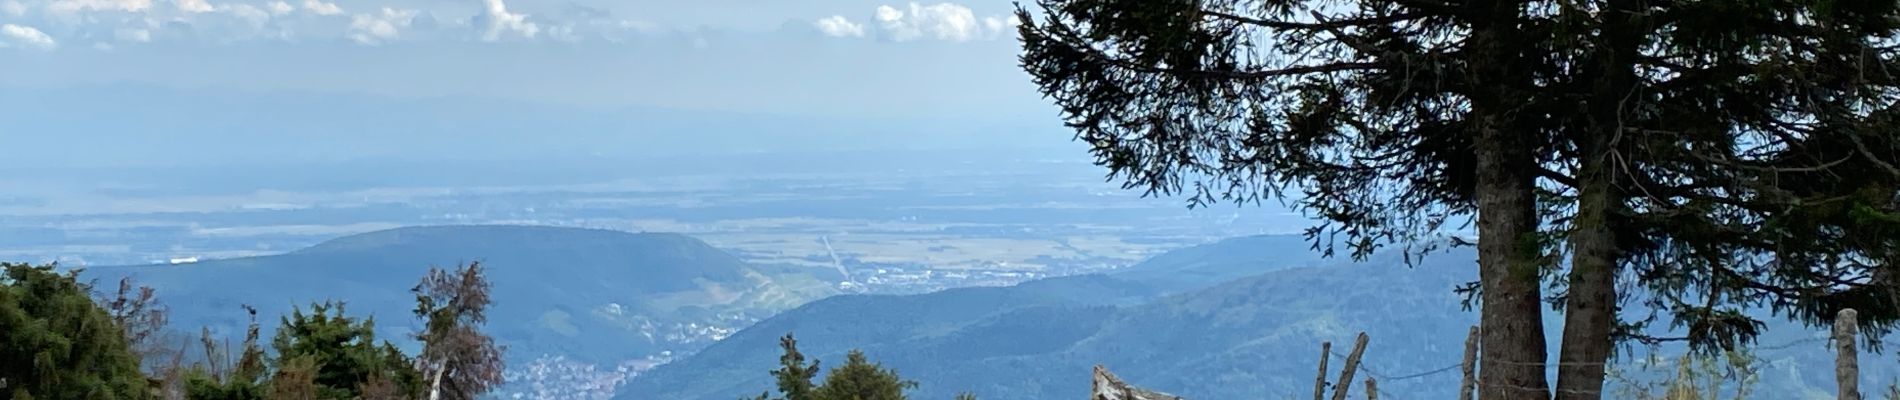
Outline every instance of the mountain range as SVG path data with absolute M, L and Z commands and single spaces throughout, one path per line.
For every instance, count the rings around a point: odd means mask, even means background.
M 487 330 L 505 347 L 509 365 L 526 366 L 541 358 L 555 357 L 591 365 L 610 365 L 693 351 L 757 320 L 835 292 L 827 282 L 800 269 L 752 266 L 699 240 L 684 235 L 532 226 L 440 226 L 403 228 L 342 237 L 286 254 L 169 265 L 95 267 L 84 270 L 85 277 L 109 283 L 125 276 L 155 289 L 171 312 L 171 326 L 194 334 L 201 325 L 223 336 L 239 336 L 248 321 L 241 305 L 257 306 L 268 338 L 278 315 L 322 300 L 344 300 L 349 315 L 374 317 L 379 337 L 393 340 L 400 346 L 415 346 L 407 335 L 420 325 L 411 314 L 415 297 L 408 292 L 430 267 L 451 268 L 466 262 L 482 262 L 493 285 Z
M 805 355 L 835 365 L 849 349 L 858 349 L 920 384 L 912 399 L 946 399 L 967 390 L 987 400 L 1087 399 L 1093 365 L 1103 365 L 1131 383 L 1191 399 L 1297 398 L 1311 392 L 1323 342 L 1332 342 L 1331 367 L 1335 377 L 1353 338 L 1362 330 L 1371 338 L 1361 373 L 1378 378 L 1382 399 L 1450 398 L 1458 391 L 1463 344 L 1477 317 L 1454 289 L 1475 279 L 1475 254 L 1467 247 L 1434 254 L 1409 267 L 1393 254 L 1354 262 L 1317 258 L 1298 237 L 1268 236 L 1234 239 L 1164 254 L 1132 267 L 1101 274 L 1052 278 L 1009 287 L 967 288 L 910 296 L 845 295 L 819 300 L 762 321 L 687 358 L 659 367 L 628 384 L 618 399 L 729 399 L 772 390 L 771 369 L 777 366 L 777 337 L 794 333 Z M 1756 350 L 1758 379 L 1753 398 L 1794 399 L 1833 398 L 1832 356 L 1823 332 L 1762 315 L 1770 325 Z M 1628 348 L 1614 368 L 1611 386 L 1619 391 L 1658 381 L 1676 370 L 1674 358 L 1686 353 L 1678 346 Z M 1895 378 L 1896 364 L 1868 351 L 1862 361 L 1865 387 L 1884 387 Z M 1545 318 L 1554 355 L 1561 316 L 1551 311 Z
M 619 399 L 729 399 L 769 391 L 780 336 L 795 333 L 805 354 L 833 366 L 852 348 L 921 383 L 911 398 L 936 400 L 967 390 L 989 400 L 1086 398 L 1093 366 L 1102 364 L 1133 384 L 1194 399 L 1291 398 L 1311 391 L 1321 341 L 1334 343 L 1331 365 L 1336 371 L 1352 338 L 1362 330 L 1371 337 L 1362 372 L 1379 379 L 1382 398 L 1403 399 L 1450 396 L 1455 392 L 1465 336 L 1477 318 L 1453 289 L 1474 279 L 1474 254 L 1467 249 L 1451 249 L 1409 266 L 1390 253 L 1357 263 L 1320 257 L 1301 236 L 1242 237 L 1163 253 L 1136 265 L 1094 274 L 1050 278 L 1004 287 L 968 287 L 914 295 L 838 295 L 824 269 L 750 265 L 701 241 L 683 235 L 527 226 L 443 226 L 404 228 L 343 237 L 287 254 L 170 265 L 92 267 L 84 275 L 105 282 L 127 276 L 157 289 L 180 330 L 205 326 L 224 336 L 240 332 L 246 320 L 240 305 L 258 306 L 268 335 L 277 314 L 324 299 L 347 299 L 349 314 L 376 318 L 379 335 L 410 347 L 412 297 L 407 291 L 428 267 L 482 261 L 494 285 L 489 330 L 505 346 L 514 381 L 503 395 L 523 394 L 532 398 L 600 398 L 617 389 Z M 1760 381 L 1754 398 L 1797 399 L 1831 397 L 1832 357 L 1822 331 L 1772 319 L 1758 349 Z M 1669 361 L 1641 369 L 1633 362 L 1683 353 L 1675 346 L 1625 352 L 1612 380 L 1651 379 L 1674 370 Z M 1883 387 L 1895 378 L 1896 366 L 1877 353 L 1862 354 L 1863 380 L 1868 387 Z M 1557 333 L 1559 315 L 1547 313 L 1546 327 Z

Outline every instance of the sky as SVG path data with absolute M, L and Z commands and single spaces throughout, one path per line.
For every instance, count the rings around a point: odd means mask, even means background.
M 936 115 L 1029 114 L 1013 108 L 1043 105 L 1015 65 L 1014 20 L 1007 1 L 987 0 L 983 4 L 882 2 L 850 0 L 810 1 L 722 0 L 685 1 L 511 0 L 9 0 L 0 2 L 0 69 L 0 86 L 38 86 L 130 82 L 194 88 L 346 92 L 401 96 L 475 96 L 590 105 L 641 105 L 838 115 Z
M 82 159 L 95 147 L 125 146 L 124 153 L 91 153 L 96 158 L 126 158 L 176 142 L 242 152 L 217 143 L 243 137 L 268 148 L 276 136 L 298 139 L 280 151 L 291 154 L 329 138 L 395 135 L 455 139 L 453 134 L 420 129 L 368 133 L 383 125 L 331 132 L 272 125 L 301 120 L 421 121 L 432 116 L 467 116 L 482 126 L 520 126 L 488 142 L 560 141 L 599 133 L 577 132 L 570 122 L 637 108 L 652 116 L 688 118 L 658 110 L 680 110 L 716 120 L 728 112 L 767 126 L 792 126 L 770 118 L 827 121 L 890 142 L 956 139 L 971 142 L 1067 142 L 1055 112 L 1016 66 L 1013 5 L 1005 0 L 970 0 L 962 2 L 695 0 L 0 0 L 0 127 L 0 146 L 36 146 L 54 153 L 41 159 Z M 478 109 L 444 104 L 491 101 Z M 592 142 L 570 141 L 567 147 L 586 147 Z

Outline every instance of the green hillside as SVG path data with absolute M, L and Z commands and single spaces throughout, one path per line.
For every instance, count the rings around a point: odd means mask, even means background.
M 1170 251 L 1154 256 L 1132 267 L 1113 271 L 1108 274 L 1124 280 L 1138 282 L 1159 292 L 1172 293 L 1195 290 L 1278 269 L 1317 266 L 1332 262 L 1311 251 L 1311 242 L 1302 235 L 1261 235 L 1230 238 L 1212 243 Z
M 776 362 L 776 339 L 787 332 L 796 332 L 807 353 L 835 362 L 851 347 L 859 347 L 923 383 L 924 398 L 948 397 L 963 389 L 981 389 L 982 398 L 1041 398 L 1031 394 L 1073 393 L 1072 399 L 1087 396 L 1060 387 L 1086 388 L 1088 368 L 1064 369 L 1062 365 L 1088 362 L 1078 357 L 1074 363 L 1054 363 L 1070 348 L 1120 323 L 1118 306 L 1148 305 L 1174 294 L 1216 286 L 1238 277 L 1312 265 L 1320 260 L 1307 251 L 1308 244 L 1302 237 L 1277 235 L 1236 238 L 1161 254 L 1134 266 L 1099 274 L 1043 279 L 1009 287 L 964 288 L 910 296 L 839 296 L 817 301 L 766 320 L 691 357 L 662 367 L 631 382 L 621 398 L 724 399 L 767 388 L 770 377 L 759 372 Z M 1009 390 L 1027 397 L 992 396 L 987 393 Z
M 1454 288 L 1474 278 L 1472 251 L 1462 249 L 1432 256 L 1410 269 L 1392 255 L 1363 263 L 1323 262 L 1281 247 L 1295 241 L 1262 236 L 1179 251 L 1109 275 L 1056 278 L 1003 288 L 960 289 L 915 296 L 842 296 L 815 302 L 762 322 L 694 356 L 661 367 L 635 380 L 620 394 L 623 399 L 727 399 L 768 389 L 777 336 L 794 331 L 805 354 L 836 364 L 847 349 L 857 347 L 921 384 L 915 399 L 949 398 L 964 389 L 990 400 L 1087 398 L 1090 367 L 1102 363 L 1132 383 L 1194 399 L 1292 398 L 1311 391 L 1321 341 L 1332 341 L 1338 354 L 1358 331 L 1366 331 L 1372 339 L 1363 365 L 1378 378 L 1385 398 L 1443 398 L 1455 395 L 1459 378 L 1453 366 L 1461 359 L 1463 342 L 1477 315 L 1464 309 Z M 1762 344 L 1799 343 L 1762 351 L 1765 363 L 1757 398 L 1797 398 L 1832 385 L 1826 342 L 1807 341 L 1816 330 L 1772 322 Z M 1175 294 L 1127 276 L 1160 277 L 1166 285 L 1192 286 L 1203 277 L 1239 273 L 1251 276 Z M 1894 375 L 1894 363 L 1871 353 L 1864 360 L 1866 382 L 1883 384 Z M 1290 261 L 1275 264 L 1269 254 L 1284 254 Z M 1662 348 L 1659 354 L 1680 355 L 1680 348 Z M 1177 273 L 1184 266 L 1204 274 Z
M 88 277 L 108 281 L 127 275 L 156 289 L 173 312 L 172 325 L 191 332 L 204 325 L 225 333 L 239 332 L 245 321 L 242 304 L 256 305 L 268 320 L 296 305 L 327 299 L 347 300 L 350 313 L 376 317 L 379 334 L 402 338 L 415 324 L 409 313 L 415 302 L 407 291 L 427 268 L 480 260 L 488 268 L 496 302 L 490 312 L 490 330 L 507 349 L 511 361 L 556 354 L 584 362 L 609 363 L 669 351 L 693 350 L 710 342 L 717 329 L 738 329 L 751 321 L 832 293 L 832 288 L 806 275 L 754 268 L 727 253 L 685 235 L 529 226 L 445 226 L 404 228 L 343 237 L 287 254 L 174 265 L 97 267 L 87 270 Z

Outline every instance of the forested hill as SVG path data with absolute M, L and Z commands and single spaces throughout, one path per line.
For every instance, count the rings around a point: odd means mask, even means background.
M 404 228 L 342 237 L 287 254 L 170 265 L 99 267 L 87 269 L 87 276 L 107 283 L 125 275 L 154 288 L 172 313 L 171 327 L 193 333 L 202 325 L 221 333 L 241 333 L 247 318 L 240 305 L 257 306 L 266 322 L 312 301 L 344 300 L 351 315 L 375 316 L 380 336 L 401 341 L 414 325 L 414 297 L 407 291 L 429 267 L 480 261 L 491 271 L 494 303 L 488 328 L 509 351 L 509 360 L 517 362 L 547 354 L 600 363 L 611 363 L 661 352 L 696 349 L 723 335 L 708 328 L 735 330 L 756 319 L 832 293 L 829 286 L 812 277 L 752 266 L 691 236 L 672 234 L 525 226 L 440 226 Z
M 659 368 L 633 381 L 618 397 L 624 399 L 730 399 L 771 389 L 769 370 L 776 365 L 778 336 L 795 332 L 804 353 L 835 365 L 849 348 L 858 348 L 921 384 L 912 399 L 948 398 L 968 389 L 984 399 L 1029 400 L 1087 397 L 1091 366 L 1104 364 L 1132 383 L 1194 399 L 1284 398 L 1311 391 L 1321 342 L 1334 342 L 1334 370 L 1355 334 L 1364 330 L 1372 339 L 1363 364 L 1389 398 L 1451 398 L 1457 390 L 1459 362 L 1468 330 L 1478 321 L 1453 289 L 1474 279 L 1474 253 L 1465 248 L 1433 255 L 1409 269 L 1393 254 L 1360 263 L 1312 259 L 1301 242 L 1284 237 L 1254 237 L 1178 251 L 1112 274 L 1055 278 L 1000 288 L 972 288 L 909 296 L 840 296 L 809 304 L 760 323 L 689 358 Z M 1831 357 L 1824 341 L 1811 340 L 1819 331 L 1773 321 L 1761 345 L 1759 398 L 1800 398 L 1832 386 Z M 1198 265 L 1205 277 L 1232 273 L 1252 275 L 1175 294 L 1127 276 L 1162 276 L 1182 265 Z M 1639 347 L 1616 368 L 1619 379 L 1648 380 L 1676 370 L 1673 359 L 1648 368 L 1629 363 L 1653 354 Z M 1864 370 L 1866 382 L 1883 384 L 1894 375 L 1888 362 Z M 1292 262 L 1276 263 L 1249 255 L 1284 255 Z M 1675 357 L 1682 349 L 1668 346 L 1653 355 Z M 1559 316 L 1547 312 L 1546 326 L 1556 328 Z M 1232 260 L 1236 263 L 1181 261 Z

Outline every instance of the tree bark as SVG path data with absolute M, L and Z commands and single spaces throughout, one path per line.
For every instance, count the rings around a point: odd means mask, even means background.
M 1136 387 L 1126 383 L 1100 365 L 1096 365 L 1093 371 L 1093 382 L 1090 399 L 1095 400 L 1183 400 L 1181 397 Z
M 436 363 L 431 379 L 430 390 L 428 400 L 439 400 L 441 391 L 440 391 L 444 373 L 446 371 L 446 367 L 441 363 Z
M 1328 372 L 1328 363 L 1330 355 L 1330 342 L 1323 342 L 1321 356 L 1319 362 L 1319 369 L 1316 379 L 1313 400 L 1325 400 L 1326 376 Z
M 1606 365 L 1614 345 L 1613 338 L 1617 308 L 1614 281 L 1621 258 L 1612 224 L 1616 223 L 1619 197 L 1616 187 L 1610 137 L 1615 133 L 1604 129 L 1591 129 L 1589 142 L 1582 145 L 1586 156 L 1579 161 L 1577 210 L 1570 235 L 1571 259 L 1565 301 L 1563 334 L 1558 357 L 1559 361 L 1555 398 L 1559 400 L 1600 400 Z
M 1838 313 L 1834 326 L 1833 333 L 1837 355 L 1836 374 L 1839 400 L 1861 400 L 1860 392 L 1858 388 L 1859 382 L 1857 356 L 1857 311 L 1850 309 L 1844 309 Z
M 1476 377 L 1476 362 L 1480 332 L 1479 327 L 1473 325 L 1470 329 L 1465 346 L 1465 351 L 1462 365 L 1462 378 L 1458 400 L 1474 400 Z
M 1571 270 L 1568 280 L 1555 398 L 1559 400 L 1599 400 L 1605 376 L 1605 364 L 1612 349 L 1616 307 L 1614 280 L 1619 258 L 1613 232 L 1608 225 L 1613 205 L 1606 159 L 1586 160 L 1579 181 L 1582 185 L 1572 242 Z
M 1642 31 L 1634 23 L 1642 8 L 1633 0 L 1610 0 L 1601 15 L 1600 38 L 1591 53 L 1594 62 L 1585 64 L 1584 82 L 1591 83 L 1586 109 L 1585 125 L 1573 130 L 1581 151 L 1576 178 L 1578 198 L 1570 239 L 1571 267 L 1568 281 L 1555 398 L 1559 400 L 1593 400 L 1602 398 L 1605 368 L 1613 350 L 1617 305 L 1615 278 L 1623 257 L 1616 236 L 1625 197 L 1620 189 L 1620 157 L 1624 155 L 1621 134 L 1626 126 L 1624 106 L 1637 89 L 1634 63 L 1640 53 Z
M 1547 353 L 1541 315 L 1539 249 L 1535 241 L 1536 221 L 1530 171 L 1535 167 L 1516 133 L 1503 132 L 1496 122 L 1490 122 L 1479 139 L 1477 196 L 1479 204 L 1479 276 L 1482 287 L 1480 318 L 1481 332 L 1480 399 L 1549 399 L 1548 384 L 1544 368 Z
M 1463 77 L 1477 89 L 1468 95 L 1472 107 L 1468 115 L 1476 129 L 1473 143 L 1477 164 L 1474 187 L 1477 210 L 1480 298 L 1480 400 L 1550 399 L 1545 367 L 1548 355 L 1542 321 L 1540 246 L 1536 238 L 1539 221 L 1536 211 L 1535 184 L 1537 132 L 1519 120 L 1522 105 L 1531 104 L 1529 94 L 1534 82 L 1518 52 L 1526 39 L 1520 32 L 1524 12 L 1521 2 L 1512 0 L 1471 0 L 1460 3 L 1460 12 L 1470 18 L 1471 28 L 1463 53 L 1467 76 Z
M 1335 390 L 1332 400 L 1346 400 L 1348 396 L 1350 387 L 1364 352 L 1369 340 L 1368 335 L 1362 332 L 1357 336 L 1353 350 L 1349 354 L 1346 360 L 1338 381 L 1334 386 Z

